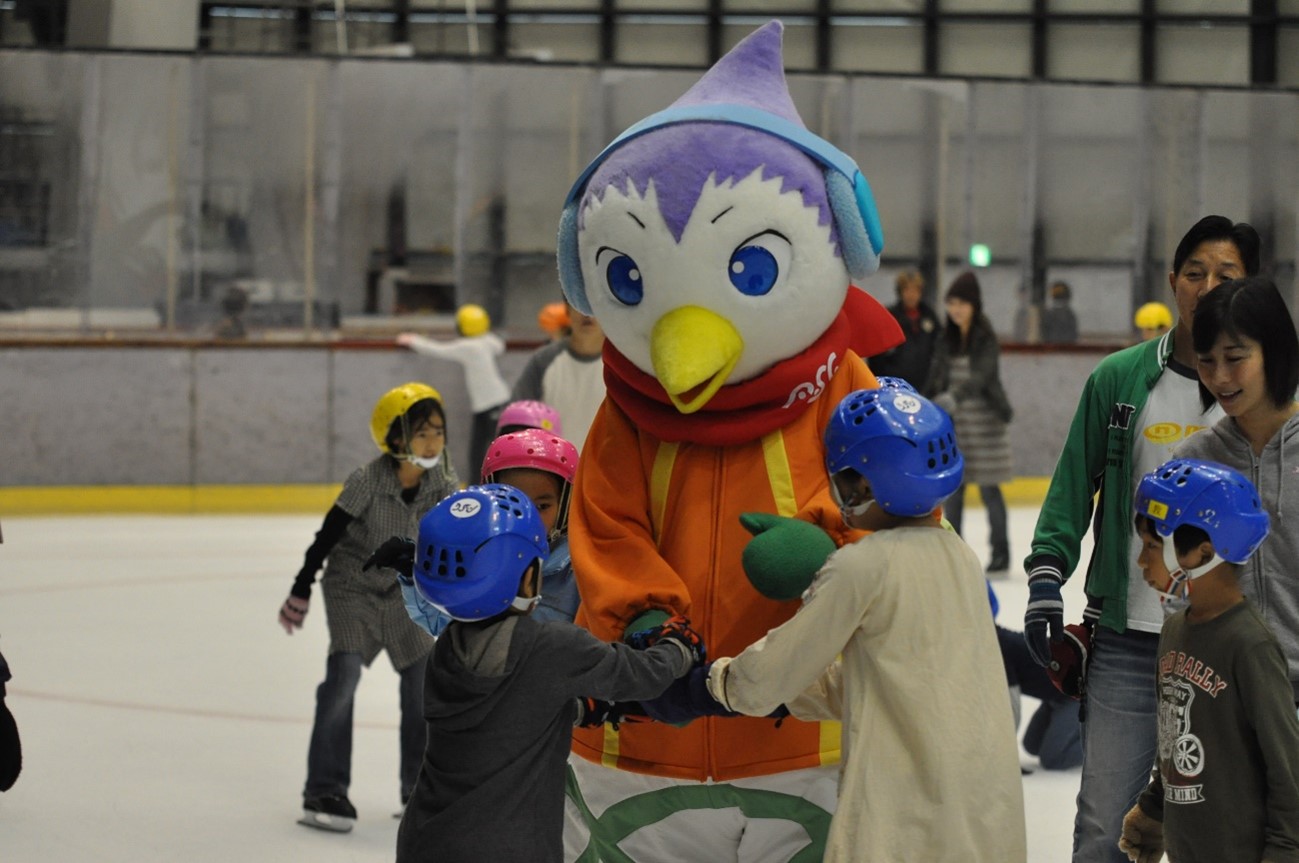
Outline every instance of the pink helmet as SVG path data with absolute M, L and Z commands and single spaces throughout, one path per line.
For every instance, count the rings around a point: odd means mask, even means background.
M 502 470 L 521 468 L 540 470 L 558 476 L 562 481 L 558 508 L 559 514 L 555 524 L 555 536 L 561 535 L 566 529 L 569 503 L 578 460 L 578 451 L 572 443 L 556 435 L 537 428 L 529 428 L 499 436 L 490 443 L 482 466 L 482 478 L 484 482 L 496 482 L 495 475 Z
M 496 437 L 489 446 L 482 467 L 482 478 L 491 483 L 491 477 L 498 471 L 513 468 L 530 468 L 542 470 L 557 475 L 570 485 L 573 481 L 577 467 L 578 455 L 575 445 L 559 436 L 537 428 L 530 428 Z
M 541 401 L 533 400 L 521 400 L 509 403 L 504 407 L 499 416 L 496 429 L 498 435 L 505 433 L 510 427 L 523 427 L 540 429 L 557 436 L 563 433 L 559 414 L 553 407 Z

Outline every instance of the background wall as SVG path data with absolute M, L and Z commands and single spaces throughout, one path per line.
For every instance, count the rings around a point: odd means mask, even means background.
M 448 413 L 449 446 L 461 480 L 477 477 L 467 462 L 467 438 L 471 415 L 460 366 L 392 348 L 270 347 L 11 347 L 0 348 L 0 390 L 5 404 L 22 408 L 0 411 L 0 486 L 247 484 L 265 485 L 339 482 L 377 453 L 368 432 L 372 405 L 386 389 L 411 380 L 425 381 L 443 393 Z M 1017 412 L 1011 431 L 1017 476 L 1050 475 L 1083 383 L 1101 355 L 1091 351 L 1005 353 L 1002 364 L 1003 381 Z M 511 383 L 527 361 L 529 350 L 511 350 L 500 364 Z
M 49 346 L 0 348 L 0 390 L 5 404 L 22 408 L 0 411 L 0 486 L 336 483 L 378 454 L 368 430 L 373 405 L 387 389 L 409 381 L 424 381 L 442 392 L 447 410 L 449 448 L 461 480 L 478 476 L 468 465 L 469 404 L 461 366 L 401 349 L 262 348 Z M 511 383 L 520 374 L 528 352 L 509 352 L 499 365 Z

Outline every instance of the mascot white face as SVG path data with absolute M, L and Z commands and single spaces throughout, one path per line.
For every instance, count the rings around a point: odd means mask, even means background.
M 750 379 L 780 360 L 804 350 L 825 331 L 842 307 L 851 279 L 832 239 L 830 225 L 821 223 L 817 207 L 807 206 L 798 190 L 783 191 L 781 177 L 764 178 L 760 169 L 735 182 L 706 181 L 678 243 L 660 212 L 653 180 L 642 197 L 631 183 L 622 189 L 611 187 L 589 200 L 577 244 L 588 301 L 611 342 L 637 367 L 658 379 L 679 410 L 687 414 L 703 406 L 721 386 Z

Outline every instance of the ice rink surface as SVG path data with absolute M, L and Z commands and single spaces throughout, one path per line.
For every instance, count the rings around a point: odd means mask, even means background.
M 13 863 L 187 861 L 354 863 L 393 860 L 399 803 L 397 677 L 383 654 L 363 676 L 356 702 L 351 798 L 360 815 L 353 833 L 339 836 L 297 826 L 315 689 L 323 676 L 328 639 L 320 593 L 315 591 L 304 630 L 289 638 L 276 622 L 277 612 L 319 524 L 321 516 L 101 516 L 97 517 L 4 519 L 0 557 L 0 646 L 13 672 L 7 702 L 21 730 L 25 769 L 14 788 L 0 796 L 0 862 Z M 1031 863 L 1068 861 L 1078 772 L 1035 771 L 1024 779 Z M 997 585 L 1003 625 L 1020 628 L 1028 588 L 1018 567 L 1030 541 L 1036 509 L 1011 510 L 1012 573 Z M 968 506 L 966 538 L 985 560 L 988 554 L 984 510 Z M 1080 619 L 1083 603 L 1080 577 L 1065 586 L 1067 617 Z M 1037 705 L 1025 698 L 1024 722 Z

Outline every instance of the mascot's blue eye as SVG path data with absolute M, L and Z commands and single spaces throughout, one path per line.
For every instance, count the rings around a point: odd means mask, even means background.
M 639 304 L 643 297 L 643 283 L 640 270 L 632 258 L 625 255 L 618 255 L 608 265 L 606 271 L 607 282 L 612 293 L 617 300 L 625 305 L 634 306 Z
M 728 266 L 728 274 L 731 282 L 741 293 L 751 296 L 761 296 L 770 292 L 780 275 L 780 268 L 775 256 L 767 249 L 757 245 L 748 245 L 737 250 L 732 256 Z

